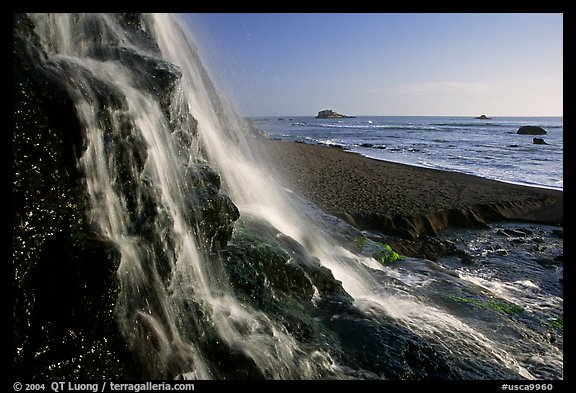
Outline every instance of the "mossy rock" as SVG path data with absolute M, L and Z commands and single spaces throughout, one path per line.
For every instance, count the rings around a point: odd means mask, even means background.
M 369 239 L 365 236 L 360 236 L 354 241 L 355 247 L 357 252 L 362 253 L 368 253 L 371 257 L 375 259 L 383 265 L 395 262 L 403 258 L 401 255 L 394 251 L 390 245 L 382 242 L 375 242 Z
M 550 327 L 561 332 L 563 332 L 563 317 L 556 317 L 558 318 L 554 318 L 546 320 L 546 324 Z
M 513 315 L 518 314 L 524 312 L 524 308 L 520 306 L 510 303 L 492 300 L 482 300 L 474 298 L 460 296 L 450 295 L 446 295 L 447 298 L 456 302 L 463 303 L 467 303 L 472 304 L 480 308 L 489 309 L 509 315 Z

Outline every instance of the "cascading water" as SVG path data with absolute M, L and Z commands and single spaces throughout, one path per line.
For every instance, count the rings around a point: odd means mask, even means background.
M 210 184 L 202 179 L 204 159 L 198 148 L 194 147 L 196 137 L 186 120 L 187 103 L 183 92 L 191 88 L 204 98 L 203 85 L 179 85 L 167 106 L 143 88 L 156 75 L 138 74 L 128 63 L 134 58 L 144 62 L 159 55 L 148 48 L 139 47 L 115 18 L 107 15 L 70 15 L 53 14 L 33 16 L 55 72 L 66 78 L 67 87 L 75 99 L 79 117 L 86 131 L 87 148 L 80 160 L 92 206 L 91 216 L 98 229 L 118 246 L 122 256 L 118 274 L 122 289 L 115 311 L 131 348 L 138 353 L 150 376 L 163 376 L 183 373 L 190 377 L 204 379 L 218 377 L 218 373 L 207 362 L 191 333 L 197 330 L 200 336 L 208 323 L 226 344 L 248 355 L 266 378 L 292 378 L 313 376 L 317 365 L 311 356 L 301 351 L 294 340 L 264 315 L 249 309 L 234 298 L 228 287 L 218 258 L 210 258 L 207 235 L 199 228 L 205 218 L 191 202 L 207 197 L 201 191 Z M 145 20 L 152 33 L 165 39 L 170 20 L 158 14 Z M 120 103 L 98 107 L 95 86 L 108 89 Z M 196 304 L 205 320 L 198 320 L 189 301 Z M 183 82 L 195 84 L 199 81 L 185 76 Z M 170 71 L 171 65 L 158 60 Z M 121 147 L 134 141 L 137 146 Z
M 176 18 L 166 14 L 143 15 L 142 19 L 100 14 L 31 14 L 31 18 L 47 55 L 45 67 L 62 82 L 72 97 L 85 134 L 86 148 L 79 160 L 91 206 L 90 217 L 98 232 L 115 243 L 122 259 L 116 274 L 121 286 L 114 313 L 129 347 L 138 357 L 144 376 L 158 378 L 239 378 L 302 379 L 371 377 L 386 378 L 386 368 L 404 370 L 406 378 L 441 374 L 446 369 L 446 378 L 538 378 L 557 374 L 562 365 L 562 353 L 555 347 L 535 343 L 503 346 L 506 336 L 489 334 L 494 327 L 477 325 L 464 315 L 449 312 L 450 308 L 430 301 L 436 297 L 431 282 L 451 282 L 462 294 L 473 289 L 440 269 L 425 269 L 426 261 L 407 258 L 405 266 L 416 266 L 409 272 L 382 266 L 372 258 L 349 251 L 308 217 L 312 212 L 287 192 L 255 150 L 254 136 L 218 95 L 203 68 L 198 52 Z M 327 330 L 307 341 L 295 334 L 284 321 L 257 308 L 238 295 L 236 287 L 230 284 L 230 271 L 224 252 L 237 218 L 274 228 L 274 239 L 294 239 L 312 258 L 332 273 L 352 299 L 349 308 L 322 305 L 324 292 L 311 272 L 321 270 L 310 262 L 304 278 L 314 288 L 312 317 Z M 374 350 L 383 350 L 382 356 L 364 355 L 346 339 L 344 330 L 367 326 Z M 371 367 L 362 356 L 373 356 L 382 361 L 394 353 L 406 355 L 406 359 L 387 359 L 391 364 Z M 413 365 L 430 358 L 438 371 L 419 372 Z M 548 351 L 546 360 L 537 360 L 527 354 Z M 555 371 L 539 373 L 538 368 L 544 361 Z M 346 351 L 352 347 L 354 361 L 346 361 Z M 318 337 L 329 337 L 326 343 L 318 343 Z M 403 340 L 389 333 L 407 334 Z M 340 342 L 341 348 L 332 350 L 333 342 Z M 272 286 L 265 277 L 264 288 Z

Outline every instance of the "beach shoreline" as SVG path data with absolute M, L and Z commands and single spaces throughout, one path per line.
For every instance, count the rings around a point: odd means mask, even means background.
M 483 228 L 489 223 L 504 221 L 520 221 L 559 226 L 563 226 L 563 191 L 502 182 L 467 174 L 414 166 L 370 158 L 335 147 L 258 138 L 259 151 L 279 178 L 286 186 L 310 201 L 326 212 L 341 218 L 360 230 L 371 230 L 411 240 L 417 239 L 423 235 L 437 235 L 445 230 L 453 228 Z

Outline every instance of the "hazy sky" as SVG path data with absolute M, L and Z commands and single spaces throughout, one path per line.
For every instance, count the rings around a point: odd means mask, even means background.
M 563 15 L 559 13 L 388 13 L 354 14 L 341 13 L 211 14 L 181 14 L 191 28 L 215 84 L 241 116 L 316 115 L 319 110 L 330 109 L 349 115 L 420 115 L 563 116 Z

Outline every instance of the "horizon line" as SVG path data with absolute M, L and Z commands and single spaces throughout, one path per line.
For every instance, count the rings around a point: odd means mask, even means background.
M 347 116 L 360 117 L 378 116 L 385 117 L 469 117 L 475 119 L 475 118 L 483 115 L 487 116 L 488 119 L 492 118 L 511 117 L 563 117 L 563 114 L 559 115 L 489 115 L 485 114 L 473 115 L 459 115 L 455 114 L 449 115 L 448 114 L 444 115 L 433 114 L 425 115 L 401 114 L 353 114 L 351 115 L 347 114 Z M 238 115 L 244 117 L 280 117 L 284 118 L 289 117 L 316 117 L 316 114 L 298 114 L 300 115 L 292 114 L 271 114 L 267 115 Z

